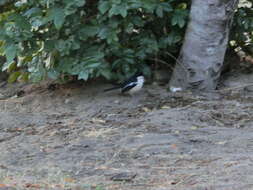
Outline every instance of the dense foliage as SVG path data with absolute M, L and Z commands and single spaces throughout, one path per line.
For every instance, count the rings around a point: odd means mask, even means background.
M 2 70 L 6 70 L 12 73 L 9 78 L 10 82 L 17 80 L 26 80 L 29 78 L 34 81 L 38 81 L 48 77 L 54 79 L 66 80 L 68 76 L 76 76 L 80 79 L 85 80 L 101 76 L 107 79 L 121 79 L 122 76 L 129 75 L 140 69 L 147 74 L 151 73 L 148 65 L 156 60 L 163 60 L 168 61 L 169 58 L 165 52 L 169 52 L 176 55 L 179 51 L 182 43 L 190 5 L 188 0 L 72 0 L 23 0 L 11 2 L 12 3 L 6 3 L 0 4 L 0 55 L 6 56 L 6 62 L 2 66 Z M 252 8 L 243 7 L 237 12 L 235 25 L 233 27 L 234 32 L 232 38 L 238 46 L 245 45 L 245 32 L 247 32 L 247 40 L 252 42 L 253 21 Z
M 232 30 L 231 28 L 231 39 L 229 39 L 235 43 L 231 43 L 236 47 L 239 47 L 249 55 L 253 55 L 253 9 L 252 2 L 247 0 L 241 0 L 239 4 L 239 7 L 235 14 Z

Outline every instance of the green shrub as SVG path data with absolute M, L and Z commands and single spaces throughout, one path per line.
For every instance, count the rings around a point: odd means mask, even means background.
M 250 55 L 253 55 L 253 11 L 252 2 L 245 0 L 241 0 L 239 7 L 235 14 L 233 25 L 230 37 L 231 41 L 234 41 L 233 45 L 236 47 L 240 47 L 244 51 Z
M 86 80 L 102 76 L 107 79 L 122 79 L 123 76 L 130 75 L 138 70 L 142 70 L 145 74 L 150 74 L 150 63 L 155 62 L 149 60 L 159 59 L 167 61 L 169 58 L 165 52 L 169 52 L 176 55 L 179 51 L 182 43 L 190 5 L 188 0 L 77 0 L 20 0 L 13 3 L 0 5 L 0 56 L 3 55 L 8 59 L 1 69 L 11 73 L 9 81 L 32 79 L 32 81 L 39 81 L 48 77 L 54 79 L 64 80 L 70 76 L 76 76 L 80 79 Z M 233 26 L 234 34 L 231 38 L 240 44 L 246 42 L 242 38 L 244 31 L 252 32 L 252 9 L 242 8 L 237 13 L 235 19 L 239 21 Z M 247 24 L 237 19 L 244 19 L 246 16 L 248 20 Z M 241 11 L 246 11 L 242 15 Z
M 6 56 L 7 60 L 3 67 L 3 70 L 14 70 L 20 68 L 18 73 L 14 74 L 13 78 L 20 78 L 29 73 L 29 78 L 34 81 L 38 81 L 48 77 L 54 79 L 63 78 L 69 75 L 77 75 L 79 79 L 86 79 L 102 76 L 108 79 L 119 79 L 124 75 L 129 75 L 133 73 L 137 70 L 142 70 L 146 73 L 150 72 L 146 63 L 148 59 L 156 56 L 165 49 L 173 49 L 177 53 L 181 44 L 188 12 L 186 1 L 181 0 L 160 1 L 154 0 L 55 0 L 35 0 L 25 1 L 23 0 L 11 5 L 0 16 L 0 34 L 1 48 L 0 53 Z

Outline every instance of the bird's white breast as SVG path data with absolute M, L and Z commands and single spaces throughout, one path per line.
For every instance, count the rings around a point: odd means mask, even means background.
M 129 93 L 132 93 L 130 94 L 137 92 L 142 88 L 145 81 L 144 77 L 143 76 L 139 76 L 138 78 L 137 76 L 137 85 L 135 86 L 131 89 L 130 89 Z

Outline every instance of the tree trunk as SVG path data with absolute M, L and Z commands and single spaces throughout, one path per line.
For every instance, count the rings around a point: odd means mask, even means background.
M 192 0 L 192 4 L 190 14 L 190 18 L 185 37 L 183 46 L 170 82 L 170 87 L 171 91 L 182 90 L 210 91 L 215 89 L 220 75 L 228 42 L 230 28 L 235 10 L 239 0 Z

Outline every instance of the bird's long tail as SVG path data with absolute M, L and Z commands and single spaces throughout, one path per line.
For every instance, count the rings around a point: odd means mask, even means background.
M 112 88 L 106 89 L 103 91 L 105 92 L 118 89 L 121 87 L 117 86 Z

